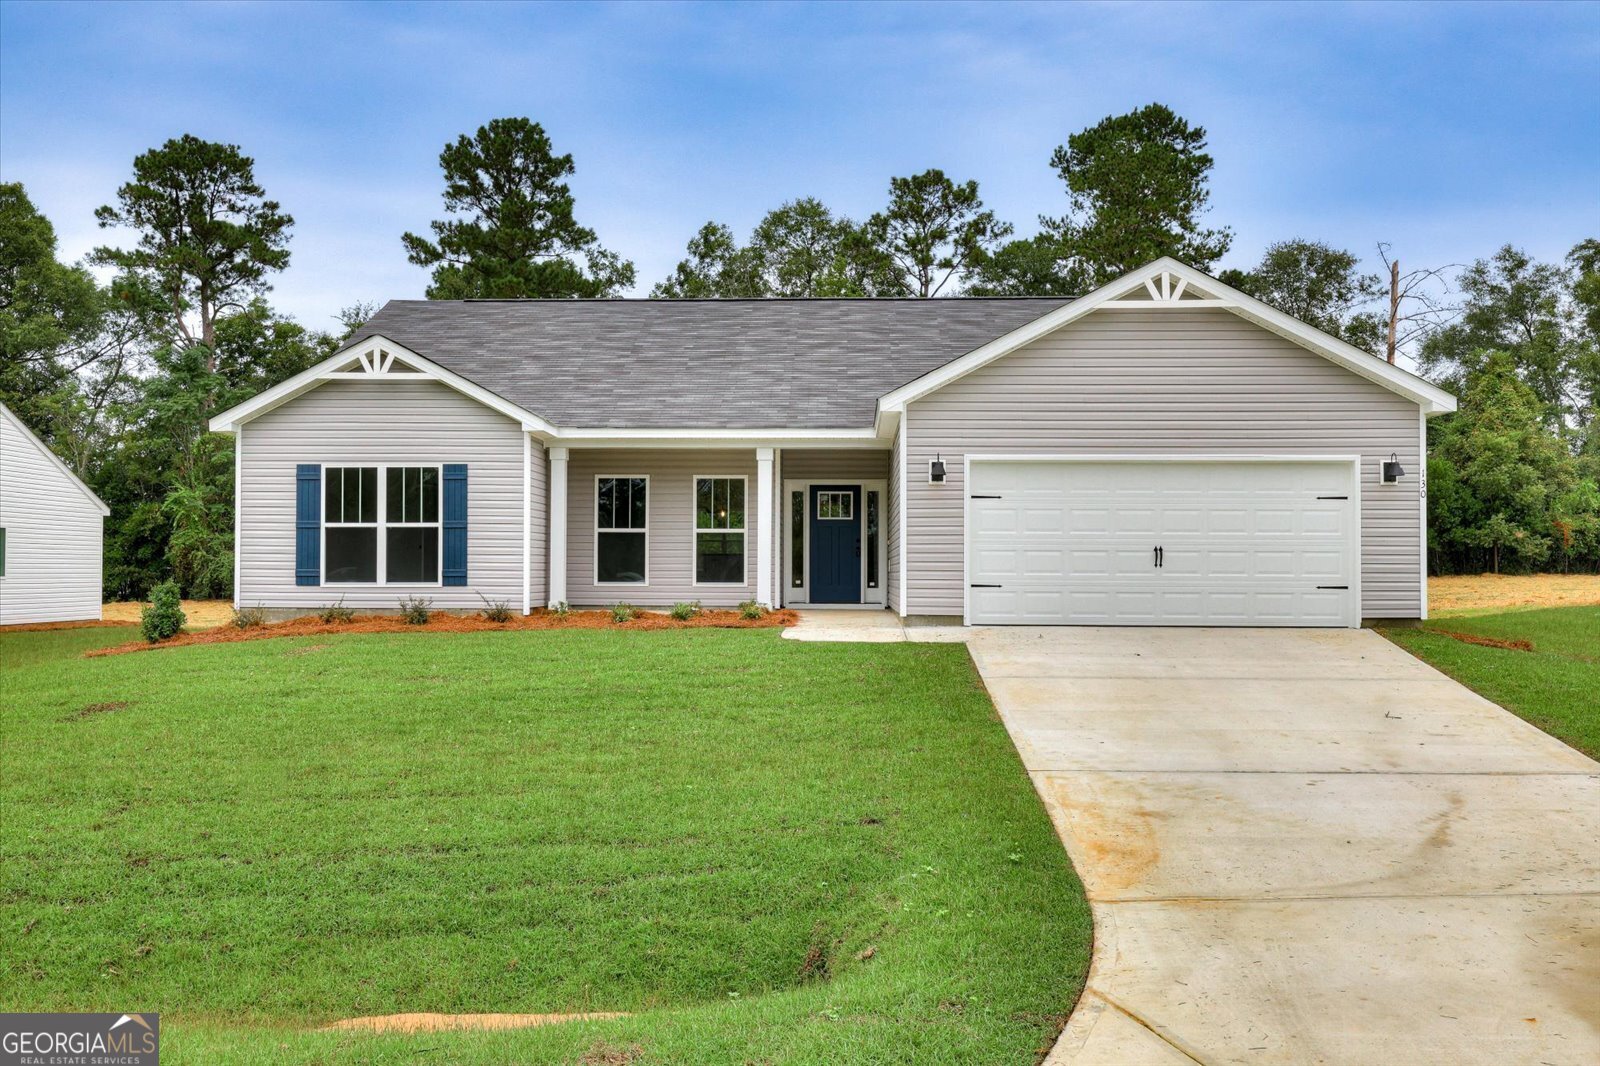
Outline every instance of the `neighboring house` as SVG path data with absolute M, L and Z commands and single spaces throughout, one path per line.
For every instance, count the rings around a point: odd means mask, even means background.
M 1356 626 L 1364 617 L 1425 618 L 1423 462 L 1426 418 L 1456 408 L 1441 389 L 1172 260 L 1160 260 L 1080 299 L 390 302 L 330 360 L 214 418 L 212 429 L 238 434 L 237 602 L 300 610 L 339 600 L 358 608 L 393 608 L 401 595 L 427 595 L 438 607 L 468 609 L 499 599 L 525 610 L 550 603 L 863 605 L 979 623 L 1175 624 Z M 1391 459 L 1404 475 L 1384 481 Z
M 110 510 L 11 410 L 0 403 L 0 625 L 101 619 L 102 593 L 103 520 Z

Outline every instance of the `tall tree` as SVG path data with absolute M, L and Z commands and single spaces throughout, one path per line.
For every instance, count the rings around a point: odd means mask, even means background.
M 596 233 L 576 222 L 574 198 L 565 180 L 576 171 L 571 154 L 555 155 L 551 141 L 541 125 L 523 117 L 497 119 L 445 146 L 439 158 L 445 179 L 444 208 L 453 218 L 431 222 L 433 241 L 409 232 L 401 237 L 411 263 L 433 269 L 433 281 L 427 292 L 429 299 L 610 297 L 634 284 L 635 266 L 599 244 Z
M 1075 296 L 1082 294 L 1081 277 L 1076 282 L 1064 260 L 1065 254 L 1058 242 L 1046 233 L 1029 238 L 1014 239 L 975 260 L 965 292 L 974 296 Z
M 1506 244 L 1492 258 L 1475 261 L 1457 279 L 1464 300 L 1459 320 L 1429 336 L 1419 351 L 1422 370 L 1460 392 L 1470 391 L 1475 377 L 1486 369 L 1492 353 L 1505 352 L 1519 377 L 1530 387 L 1544 406 L 1546 424 L 1558 430 L 1587 406 L 1582 373 L 1587 351 L 1579 332 L 1580 320 L 1569 294 L 1570 274 L 1559 264 L 1538 263 L 1522 251 Z
M 1364 313 L 1359 309 L 1378 298 L 1383 288 L 1377 275 L 1359 273 L 1357 256 L 1320 242 L 1303 239 L 1293 239 L 1274 243 L 1266 249 L 1259 263 L 1248 271 L 1225 270 L 1219 276 L 1221 280 L 1312 326 L 1377 354 L 1382 345 L 1382 324 L 1380 316 L 1370 311 Z
M 767 295 L 760 256 L 753 248 L 740 247 L 731 229 L 714 221 L 706 223 L 688 243 L 688 256 L 677 264 L 672 276 L 655 286 L 651 294 L 655 298 L 686 299 L 757 297 Z
M 953 279 L 961 279 L 1013 230 L 1009 224 L 998 221 L 993 212 L 984 209 L 976 180 L 958 184 L 936 167 L 912 176 L 890 178 L 890 203 L 885 211 L 873 214 L 864 225 L 867 237 L 890 258 L 912 294 L 924 298 L 938 295 Z
M 102 227 L 124 226 L 137 232 L 139 242 L 132 250 L 101 246 L 92 254 L 95 262 L 116 266 L 122 272 L 123 297 L 148 303 L 163 334 L 176 344 L 213 346 L 218 317 L 241 308 L 270 288 L 266 278 L 289 263 L 288 242 L 293 221 L 255 180 L 254 161 L 235 145 L 207 142 L 187 133 L 135 158 L 133 180 L 118 188 L 116 205 L 101 206 L 95 213 Z
M 767 289 L 771 295 L 787 297 L 809 297 L 823 295 L 858 295 L 846 292 L 831 292 L 832 288 L 843 287 L 840 281 L 846 256 L 851 254 L 856 227 L 848 218 L 837 216 L 818 199 L 807 197 L 787 202 L 767 214 L 753 231 L 750 245 L 760 262 Z
M 1200 225 L 1210 197 L 1207 182 L 1214 161 L 1206 151 L 1206 130 L 1189 123 L 1163 104 L 1154 103 L 1127 114 L 1112 117 L 1069 137 L 1066 145 L 1057 148 L 1050 162 L 1068 187 L 1069 213 L 1059 218 L 1040 218 L 1044 231 L 1062 247 L 1069 274 L 1068 287 L 1093 288 L 1161 256 L 1172 256 L 1204 271 L 1229 250 L 1233 234 L 1226 228 L 1209 229 Z
M 58 262 L 56 233 L 48 219 L 35 208 L 21 183 L 0 183 L 0 398 L 48 440 L 53 434 L 53 425 L 74 391 L 73 376 L 104 355 L 95 342 L 107 309 L 103 294 L 88 271 Z
M 1410 351 L 1453 320 L 1461 309 L 1450 300 L 1450 276 L 1459 268 L 1458 264 L 1436 267 L 1416 268 L 1403 272 L 1398 257 L 1391 256 L 1391 246 L 1381 241 L 1376 247 L 1387 273 L 1387 302 L 1381 317 L 1384 335 L 1383 356 L 1393 365 L 1401 350 Z

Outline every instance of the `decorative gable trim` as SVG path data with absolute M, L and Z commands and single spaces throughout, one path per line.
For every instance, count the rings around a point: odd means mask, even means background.
M 212 418 L 209 425 L 214 432 L 236 432 L 240 426 L 331 380 L 358 380 L 376 382 L 437 381 L 520 423 L 528 431 L 553 434 L 556 428 L 544 419 L 381 335 L 374 335 L 364 339 L 305 371 Z
M 1163 258 L 1130 273 L 884 395 L 879 401 L 879 427 L 887 426 L 887 417 L 904 411 L 907 404 L 1095 311 L 1225 309 L 1419 404 L 1426 416 L 1456 410 L 1456 398 L 1425 380 L 1323 332 L 1172 258 Z

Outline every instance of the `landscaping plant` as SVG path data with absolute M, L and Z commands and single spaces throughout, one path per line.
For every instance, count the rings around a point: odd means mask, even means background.
M 506 623 L 512 620 L 513 614 L 508 601 L 504 600 L 491 601 L 480 592 L 480 598 L 484 600 L 485 608 L 480 612 L 486 620 L 496 623 Z
M 264 607 L 258 605 L 253 607 L 243 608 L 236 608 L 231 619 L 231 624 L 237 629 L 246 629 L 264 626 L 268 620 L 266 611 Z
M 669 613 L 671 618 L 678 621 L 687 621 L 701 613 L 702 609 L 701 601 L 681 602 L 674 604 Z
M 414 625 L 426 625 L 431 615 L 431 600 L 418 596 L 409 596 L 400 599 L 399 604 L 400 616 L 408 623 Z
M 741 619 L 753 621 L 762 619 L 767 614 L 767 609 L 759 603 L 753 600 L 748 600 L 741 603 L 738 608 Z
M 186 621 L 186 616 L 182 609 L 179 588 L 175 582 L 168 580 L 156 586 L 151 593 L 151 602 L 141 611 L 141 628 L 144 638 L 151 643 L 157 643 L 171 638 L 181 630 Z
M 354 610 L 343 605 L 343 596 L 336 603 L 322 607 L 318 612 L 318 619 L 325 624 L 348 624 L 354 617 Z
M 637 609 L 626 602 L 619 602 L 611 607 L 611 615 L 613 622 L 620 624 L 627 623 L 637 616 Z

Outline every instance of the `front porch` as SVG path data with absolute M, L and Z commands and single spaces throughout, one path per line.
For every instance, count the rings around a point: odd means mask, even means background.
M 752 600 L 769 607 L 887 608 L 892 581 L 890 450 L 874 444 L 850 447 L 664 447 L 643 443 L 627 446 L 547 446 L 543 454 L 548 503 L 546 536 L 547 602 L 590 608 L 625 601 L 641 607 L 663 607 L 690 600 L 721 608 Z

